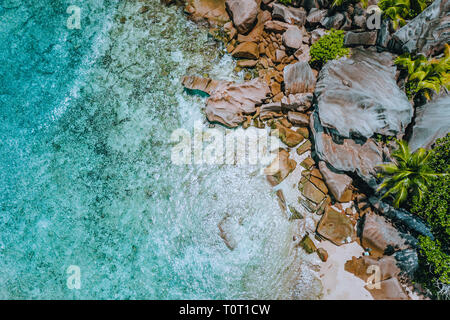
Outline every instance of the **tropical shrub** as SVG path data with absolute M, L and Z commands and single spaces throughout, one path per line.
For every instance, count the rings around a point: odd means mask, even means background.
M 424 218 L 428 223 L 432 229 L 433 234 L 438 238 L 440 238 L 445 247 L 450 248 L 450 216 L 449 212 L 450 194 L 450 180 L 448 176 L 446 176 L 431 182 L 427 189 L 427 191 L 424 195 L 421 202 L 416 198 L 413 199 L 413 203 L 411 209 L 412 212 Z
M 349 49 L 344 47 L 344 30 L 339 30 L 331 29 L 327 34 L 323 36 L 316 42 L 311 46 L 310 53 L 311 58 L 310 63 L 312 66 L 322 67 L 327 61 L 346 56 L 349 54 Z
M 422 148 L 411 154 L 408 144 L 404 141 L 400 141 L 396 139 L 399 148 L 392 153 L 395 162 L 379 166 L 384 170 L 379 175 L 384 178 L 383 182 L 379 185 L 378 191 L 385 190 L 382 199 L 390 196 L 394 198 L 393 205 L 398 208 L 409 196 L 413 195 L 417 197 L 420 202 L 427 188 L 427 187 L 433 179 L 441 175 L 435 172 L 429 167 L 428 163 L 431 153 Z
M 435 241 L 425 237 L 420 238 L 419 264 L 421 265 L 419 277 L 425 286 L 426 286 L 438 297 L 450 299 L 450 213 L 449 209 L 450 197 L 450 177 L 447 175 L 432 181 L 422 199 L 414 197 L 411 212 L 421 216 L 428 222 L 436 239 Z M 450 132 L 446 137 L 437 140 L 431 154 L 428 164 L 431 169 L 439 173 L 443 173 L 448 174 L 450 167 Z
M 425 56 L 419 55 L 414 59 L 412 59 L 410 54 L 405 54 L 397 58 L 395 62 L 399 67 L 408 70 L 408 80 L 406 86 L 407 93 L 412 99 L 416 94 L 421 93 L 428 99 L 430 99 L 430 93 L 433 91 L 439 94 L 442 86 L 450 90 L 450 78 L 449 74 L 450 68 L 450 46 L 446 44 L 444 55 L 441 59 L 432 59 L 428 60 Z
M 392 20 L 394 29 L 396 29 L 405 25 L 407 20 L 412 19 L 423 11 L 427 6 L 427 0 L 380 0 L 378 3 L 379 8 Z
M 436 280 L 446 285 L 450 284 L 450 256 L 443 251 L 440 241 L 438 240 L 433 241 L 429 237 L 419 236 L 419 241 L 421 249 L 420 254 L 425 261 L 427 262 L 429 269 L 428 271 L 436 278 Z
M 438 172 L 443 173 L 448 173 L 450 169 L 450 133 L 447 133 L 447 135 L 441 139 L 437 139 L 432 150 L 433 153 L 430 159 L 430 166 Z
M 361 3 L 363 7 L 367 7 L 368 3 L 368 0 L 334 0 L 332 6 L 336 7 L 345 5 L 346 4 L 351 4 L 351 3 L 355 4 L 360 2 Z

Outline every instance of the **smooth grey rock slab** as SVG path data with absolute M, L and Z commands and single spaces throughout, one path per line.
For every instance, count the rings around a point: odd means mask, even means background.
M 385 135 L 395 135 L 402 133 L 413 117 L 413 108 L 406 95 L 397 85 L 395 78 L 396 68 L 393 64 L 393 56 L 387 52 L 379 53 L 373 50 L 354 48 L 351 57 L 346 57 L 336 60 L 329 61 L 320 72 L 315 92 L 318 102 L 318 108 L 321 124 L 326 127 L 336 129 L 341 137 L 350 137 L 352 133 L 368 138 L 377 133 Z
M 413 128 L 413 133 L 408 144 L 413 152 L 419 148 L 430 148 L 437 138 L 441 138 L 450 132 L 450 95 L 446 94 L 437 98 L 437 99 L 417 108 L 416 111 L 416 115 L 415 124 Z
M 422 53 L 427 56 L 431 56 L 443 50 L 445 43 L 450 43 L 450 0 L 436 0 L 420 14 L 409 22 L 409 23 L 394 33 L 393 38 L 402 49 L 402 51 L 406 51 L 412 53 Z

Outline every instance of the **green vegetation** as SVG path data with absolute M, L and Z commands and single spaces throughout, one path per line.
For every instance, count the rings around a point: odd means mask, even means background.
M 409 97 L 412 98 L 417 94 L 422 93 L 428 100 L 433 91 L 439 94 L 441 87 L 445 87 L 450 90 L 450 78 L 449 74 L 450 68 L 450 46 L 446 44 L 444 55 L 441 59 L 432 59 L 428 60 L 425 56 L 419 55 L 413 60 L 409 54 L 404 54 L 396 59 L 395 62 L 399 67 L 408 70 L 408 80 L 406 86 L 406 92 Z
M 344 31 L 331 29 L 330 31 L 311 46 L 310 55 L 311 57 L 310 64 L 314 66 L 321 67 L 328 61 L 331 60 L 346 56 L 349 54 L 349 49 L 344 47 Z
M 415 17 L 419 14 L 426 8 L 428 4 L 426 0 L 380 0 L 378 4 L 379 8 L 392 20 L 394 29 L 396 29 L 405 25 L 407 20 L 411 19 Z
M 414 198 L 411 211 L 424 218 L 428 223 L 432 229 L 434 235 L 441 239 L 445 247 L 450 248 L 450 216 L 449 212 L 450 190 L 450 178 L 447 176 L 432 182 L 428 187 L 427 192 L 421 201 L 418 199 Z
M 388 136 L 376 133 L 374 137 L 377 142 L 388 144 L 389 143 L 395 139 L 395 136 Z
M 336 7 L 338 6 L 342 6 L 346 4 L 355 4 L 360 2 L 364 8 L 368 6 L 368 0 L 334 0 L 332 6 Z
M 426 237 L 419 238 L 421 248 L 419 255 L 421 267 L 419 277 L 424 284 L 437 296 L 442 296 L 449 299 L 450 283 L 450 216 L 449 212 L 450 192 L 450 177 L 447 175 L 450 168 L 450 133 L 446 137 L 437 140 L 431 154 L 428 164 L 432 170 L 445 175 L 441 178 L 431 181 L 423 198 L 414 197 L 411 212 L 421 216 L 427 221 L 431 228 L 436 240 L 434 241 Z
M 411 153 L 407 142 L 396 140 L 399 148 L 392 153 L 395 162 L 379 166 L 384 170 L 380 175 L 385 178 L 377 191 L 386 189 L 382 199 L 392 195 L 394 199 L 393 205 L 398 208 L 410 195 L 414 195 L 421 201 L 426 190 L 431 181 L 440 175 L 434 172 L 428 165 L 431 153 L 422 148 L 413 153 Z
M 419 238 L 421 249 L 421 255 L 425 260 L 433 277 L 441 283 L 446 285 L 450 284 L 450 255 L 446 254 L 443 249 L 439 240 L 432 241 L 429 237 L 420 236 Z
M 283 4 L 291 4 L 292 2 L 292 0 L 279 0 L 277 1 Z

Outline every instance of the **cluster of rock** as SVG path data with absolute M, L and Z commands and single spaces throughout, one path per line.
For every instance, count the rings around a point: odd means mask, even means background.
M 339 246 L 357 240 L 366 251 L 363 256 L 348 261 L 346 269 L 366 281 L 370 275 L 366 272 L 368 266 L 376 265 L 381 267 L 381 289 L 368 289 L 376 299 L 408 299 L 407 295 L 398 278 L 412 275 L 417 266 L 416 236 L 422 234 L 433 237 L 422 221 L 375 199 L 367 199 L 357 186 L 374 193 L 379 183 L 376 167 L 389 160 L 389 147 L 373 138 L 377 135 L 402 137 L 414 114 L 413 106 L 397 84 L 398 74 L 393 62 L 394 56 L 386 51 L 406 47 L 412 52 L 434 52 L 443 46 L 442 37 L 421 41 L 422 34 L 444 34 L 444 21 L 448 11 L 448 0 L 438 0 L 414 20 L 394 34 L 389 20 L 380 21 L 380 29 L 370 29 L 378 15 L 364 11 L 360 4 L 351 4 L 331 9 L 331 1 L 315 0 L 293 1 L 289 7 L 272 0 L 188 0 L 185 11 L 196 21 L 205 20 L 213 27 L 224 31 L 223 40 L 229 53 L 237 60 L 237 69 L 255 69 L 256 79 L 238 83 L 220 81 L 192 76 L 185 77 L 182 82 L 187 89 L 202 91 L 208 95 L 205 112 L 208 120 L 232 128 L 239 126 L 264 128 L 267 124 L 276 136 L 286 145 L 266 170 L 268 180 L 274 186 L 282 182 L 298 165 L 290 156 L 290 148 L 295 148 L 298 155 L 310 154 L 299 163 L 303 168 L 298 186 L 302 194 L 300 201 L 307 209 L 322 216 L 316 226 L 316 239 L 326 239 Z M 447 95 L 442 95 L 428 106 L 418 110 L 412 137 L 413 148 L 431 144 L 433 139 L 448 131 L 449 121 L 438 116 L 449 103 Z M 350 56 L 328 62 L 321 70 L 315 70 L 309 65 L 311 45 L 332 28 L 346 30 L 345 45 L 353 48 Z M 299 243 L 309 253 L 316 252 L 324 262 L 328 254 L 305 235 Z M 434 21 L 413 38 L 416 21 L 429 18 Z M 290 208 L 293 215 L 300 219 L 302 215 Z M 226 241 L 228 248 L 235 247 L 230 241 Z M 285 209 L 284 195 L 279 195 Z

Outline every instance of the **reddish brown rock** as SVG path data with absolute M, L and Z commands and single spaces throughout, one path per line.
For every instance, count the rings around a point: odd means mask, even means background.
M 228 249 L 233 250 L 237 246 L 237 242 L 233 236 L 232 237 L 233 222 L 230 216 L 226 216 L 220 222 L 219 221 L 218 228 L 220 232 L 219 234 L 228 248 Z
M 276 82 L 277 81 L 272 81 L 270 85 L 271 91 L 274 96 L 281 92 L 281 87 L 280 83 Z
M 289 158 L 289 152 L 281 148 L 277 156 L 269 166 L 269 167 L 265 168 L 264 172 L 267 176 L 272 177 L 274 182 L 278 184 L 284 180 L 295 168 L 298 163 L 294 160 Z
M 319 178 L 315 176 L 311 175 L 311 177 L 309 179 L 317 188 L 325 194 L 329 193 L 328 192 L 328 189 L 323 181 Z
M 148 6 L 142 6 L 138 11 L 138 13 L 143 14 L 141 13 L 145 13 L 151 8 Z
M 327 207 L 323 216 L 319 223 L 317 231 L 320 235 L 331 241 L 335 244 L 339 246 L 355 239 L 355 233 L 353 225 L 351 221 L 348 217 L 341 213 L 336 211 L 332 207 Z
M 361 240 L 361 242 L 364 247 L 368 247 L 380 254 L 382 254 L 390 247 L 394 249 L 407 249 L 408 247 L 405 240 L 401 235 L 397 229 L 392 226 L 385 218 L 374 213 L 369 211 L 369 212 L 365 214 L 365 218 L 363 230 Z
M 288 94 L 290 95 L 284 97 L 281 101 L 281 106 L 282 106 L 284 110 L 289 110 L 303 112 L 307 110 L 311 107 L 313 98 L 313 94 L 311 93 L 299 93 L 297 94 Z
M 314 160 L 310 157 L 309 157 L 305 159 L 304 159 L 301 164 L 304 168 L 308 170 L 315 165 L 315 164 Z
M 309 235 L 305 235 L 302 239 L 299 244 L 308 254 L 310 254 L 316 251 L 317 249 L 314 243 L 309 237 Z
M 274 135 L 278 136 L 283 143 L 290 147 L 294 147 L 304 140 L 304 137 L 298 133 L 284 126 L 280 123 L 276 123 L 274 124 L 274 128 L 275 130 L 271 133 Z
M 284 69 L 284 73 L 285 91 L 286 95 L 293 94 L 301 93 L 314 92 L 316 80 L 311 68 L 307 62 L 296 62 L 298 63 L 288 65 Z
M 321 248 L 318 248 L 317 251 L 317 253 L 320 259 L 324 262 L 326 262 L 328 258 L 328 253 L 325 249 Z
M 280 33 L 284 33 L 290 26 L 290 24 L 279 21 L 273 20 L 269 20 L 271 21 L 267 21 L 264 25 L 264 29 L 269 32 Z
M 283 192 L 280 188 L 280 190 L 277 190 L 276 194 L 278 198 L 278 202 L 280 207 L 283 211 L 286 211 L 287 207 L 286 206 L 286 200 Z
M 285 118 L 284 117 L 278 120 L 281 125 L 285 127 L 290 128 L 293 126 L 291 122 L 290 122 Z
M 299 26 L 303 26 L 306 21 L 306 13 L 305 9 L 301 8 L 288 7 L 278 3 L 274 3 L 273 8 L 272 15 L 273 19 L 280 20 L 290 24 L 294 24 Z
M 309 124 L 309 116 L 303 113 L 293 111 L 289 111 L 288 114 L 288 119 L 293 125 L 303 127 L 307 127 Z
M 321 203 L 325 197 L 326 195 L 318 188 L 311 182 L 308 180 L 303 183 L 304 184 L 300 183 L 299 185 L 299 189 L 300 191 L 306 199 L 312 202 L 317 205 Z
M 255 67 L 258 61 L 256 60 L 241 60 L 237 61 L 237 66 L 243 68 L 250 68 Z
M 309 132 L 308 128 L 304 127 L 301 127 L 299 128 L 295 131 L 299 133 L 307 139 L 309 139 Z
M 232 53 L 233 58 L 241 58 L 254 60 L 258 60 L 259 56 L 259 50 L 258 45 L 254 42 L 245 42 L 241 43 L 236 47 Z
M 265 82 L 258 78 L 256 79 L 239 84 L 233 83 L 227 83 L 216 88 L 216 89 L 208 99 L 206 103 L 206 110 L 205 110 L 207 117 L 210 122 L 218 122 L 230 127 L 235 127 L 242 123 L 245 119 L 243 114 L 250 114 L 256 112 L 256 105 L 261 103 L 271 91 Z
M 366 286 L 366 288 L 371 294 L 375 300 L 408 300 L 409 298 L 402 287 L 397 278 L 391 278 L 380 282 L 381 289 L 374 288 L 372 289 Z
M 358 258 L 354 257 L 350 260 L 345 263 L 345 270 L 354 274 L 361 279 L 366 282 L 373 273 L 373 266 L 379 267 L 380 273 L 380 281 L 386 280 L 393 277 L 397 277 L 400 273 L 402 271 L 398 268 L 396 259 L 392 256 L 384 256 L 378 259 L 367 256 L 363 256 Z
M 327 167 L 326 163 L 320 160 L 319 164 L 319 168 L 330 191 L 333 196 L 337 201 L 342 202 L 346 202 L 351 201 L 352 197 L 352 192 L 350 189 L 352 183 L 352 179 L 348 176 L 344 174 L 340 174 L 332 171 L 331 169 Z
M 256 20 L 259 9 L 258 2 L 254 0 L 226 0 L 226 7 L 232 19 L 235 26 L 239 33 L 244 34 L 248 33 L 253 27 Z
M 228 21 L 229 21 L 229 17 L 225 7 L 225 0 L 188 0 L 186 6 L 185 11 L 189 13 L 192 20 L 197 21 L 205 20 L 214 26 L 222 25 Z
M 306 140 L 301 146 L 297 148 L 296 153 L 297 151 L 297 154 L 301 155 L 306 152 L 311 150 L 311 144 L 310 140 Z
M 286 54 L 285 50 L 277 49 L 275 51 L 275 60 L 273 61 L 277 62 L 281 62 L 286 56 Z
M 228 83 L 227 81 L 221 81 L 213 80 L 208 78 L 204 78 L 195 76 L 185 76 L 182 80 L 182 85 L 186 88 L 190 90 L 198 90 L 206 93 L 210 95 L 220 86 L 224 85 Z
M 264 26 L 267 21 L 271 20 L 271 15 L 269 11 L 263 10 L 265 11 L 259 11 L 256 24 L 247 35 L 238 34 L 238 38 L 239 42 L 249 41 L 258 42 L 262 40 L 263 36 Z
M 260 116 L 259 116 L 261 120 L 266 120 L 274 118 L 283 116 L 283 114 L 281 111 L 281 105 L 278 101 L 274 103 L 266 104 L 261 106 Z
M 283 92 L 280 92 L 280 93 L 273 97 L 272 100 L 275 102 L 281 102 L 281 101 L 284 96 Z

